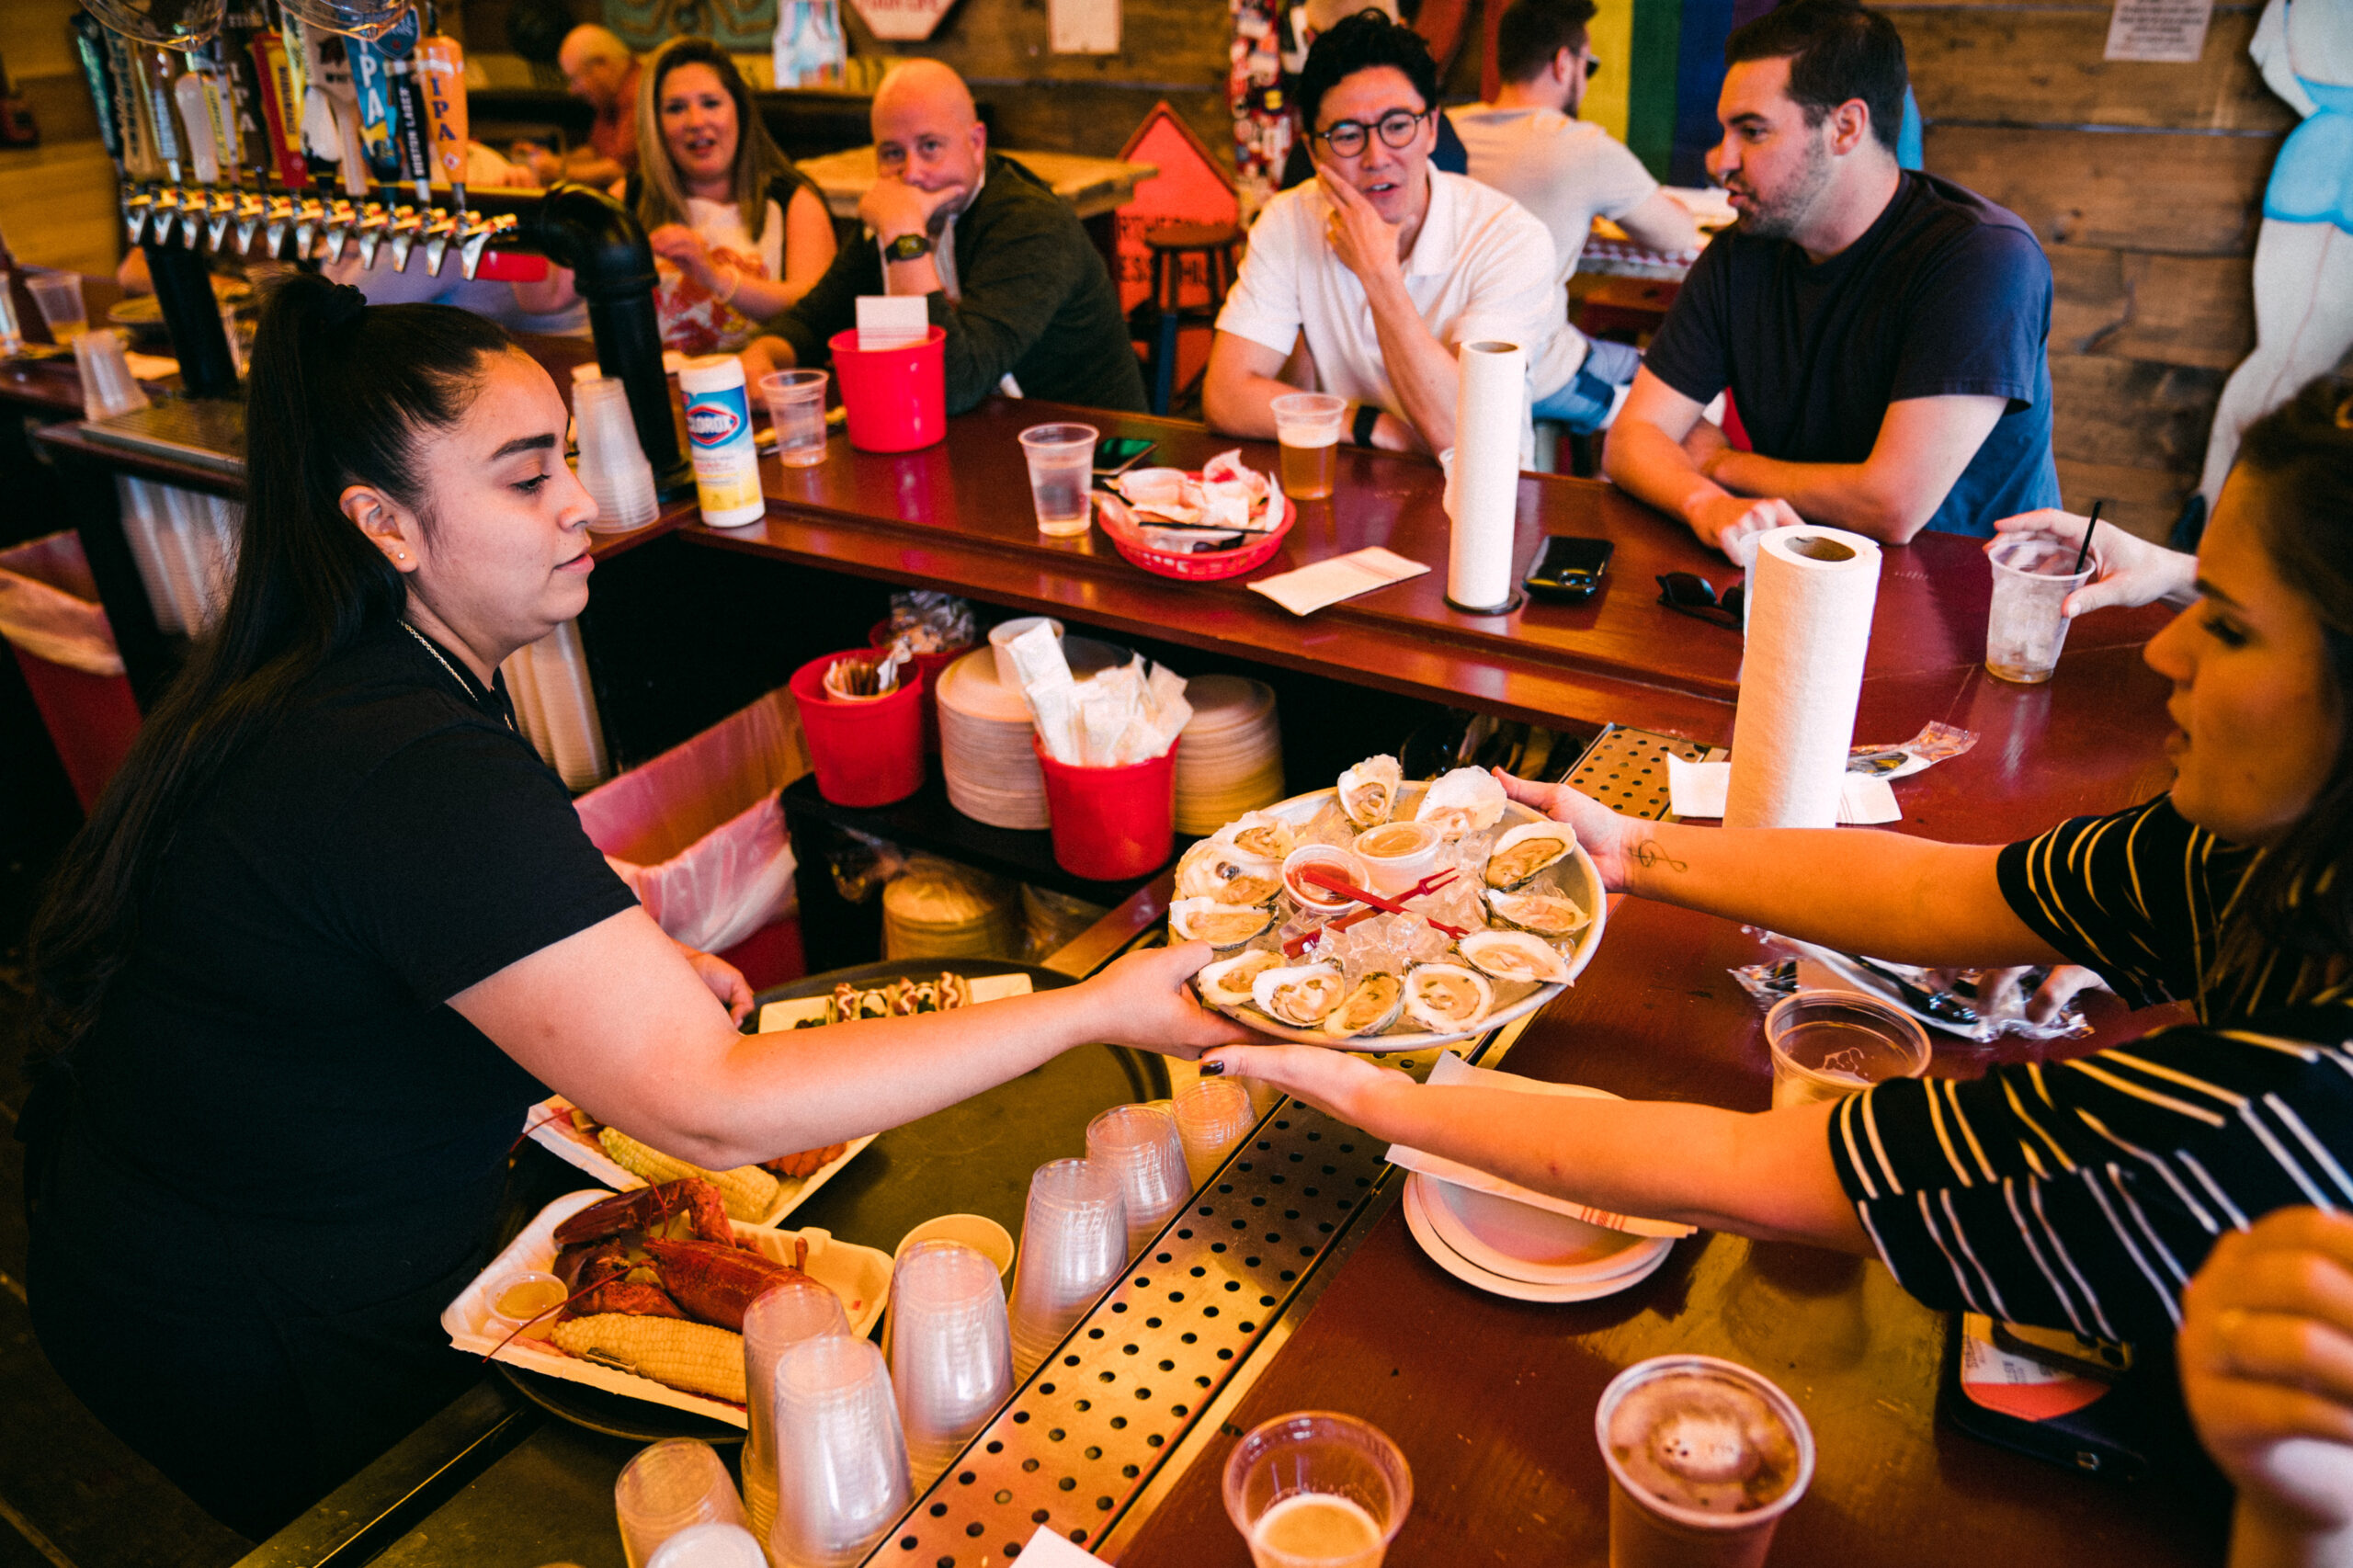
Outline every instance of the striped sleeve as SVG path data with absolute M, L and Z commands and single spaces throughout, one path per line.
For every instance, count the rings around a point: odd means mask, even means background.
M 2210 959 L 2203 934 L 2215 928 L 2209 891 L 2215 845 L 2212 836 L 2190 826 L 2163 796 L 2120 813 L 2069 820 L 2035 838 L 2006 846 L 1997 860 L 1997 881 L 2008 904 L 2028 925 L 2070 960 L 2096 971 L 2133 1008 L 2191 997 Z
M 2309 1009 L 2228 1031 L 2185 1025 L 2072 1062 L 2000 1065 L 1977 1081 L 1896 1080 L 1841 1102 L 1829 1125 L 1832 1160 L 1872 1243 L 1904 1288 L 1927 1303 L 2120 1341 L 2170 1335 L 2178 1324 L 2178 1295 L 2225 1227 L 2242 1229 L 2269 1210 L 2296 1203 L 2353 1210 L 2353 1009 Z

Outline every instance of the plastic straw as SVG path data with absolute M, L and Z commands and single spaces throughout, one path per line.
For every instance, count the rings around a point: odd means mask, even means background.
M 2079 551 L 2070 574 L 2083 571 L 2094 531 L 2097 528 L 2104 499 L 2095 499 L 2079 548 Z

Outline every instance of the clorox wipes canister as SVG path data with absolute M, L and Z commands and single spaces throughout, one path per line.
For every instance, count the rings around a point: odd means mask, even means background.
M 677 373 L 702 517 L 710 526 L 723 528 L 740 527 L 761 520 L 765 514 L 745 371 L 737 356 L 722 354 L 688 359 Z

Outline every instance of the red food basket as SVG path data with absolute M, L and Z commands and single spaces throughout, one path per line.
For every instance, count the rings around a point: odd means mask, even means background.
M 1231 578 L 1253 571 L 1277 555 L 1298 514 L 1290 499 L 1276 487 L 1268 504 L 1281 507 L 1275 528 L 1229 550 L 1210 552 L 1180 553 L 1159 550 L 1147 543 L 1124 498 L 1098 490 L 1094 495 L 1097 520 L 1120 553 L 1131 563 L 1156 574 L 1187 581 L 1211 581 Z

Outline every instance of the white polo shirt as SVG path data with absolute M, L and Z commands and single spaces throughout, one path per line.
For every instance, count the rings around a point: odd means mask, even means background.
M 1462 176 L 1432 168 L 1429 211 L 1403 269 L 1405 289 L 1435 337 L 1451 350 L 1467 342 L 1496 339 L 1521 344 L 1533 366 L 1544 359 L 1552 338 L 1566 329 L 1564 291 L 1556 285 L 1552 244 L 1542 223 L 1506 196 Z M 1335 254 L 1326 236 L 1329 204 L 1318 182 L 1312 180 L 1276 196 L 1253 225 L 1240 275 L 1217 320 L 1217 328 L 1288 356 L 1303 330 L 1325 392 L 1406 416 L 1383 361 L 1370 304 L 1361 282 Z M 1532 451 L 1532 429 L 1523 418 L 1523 449 Z

